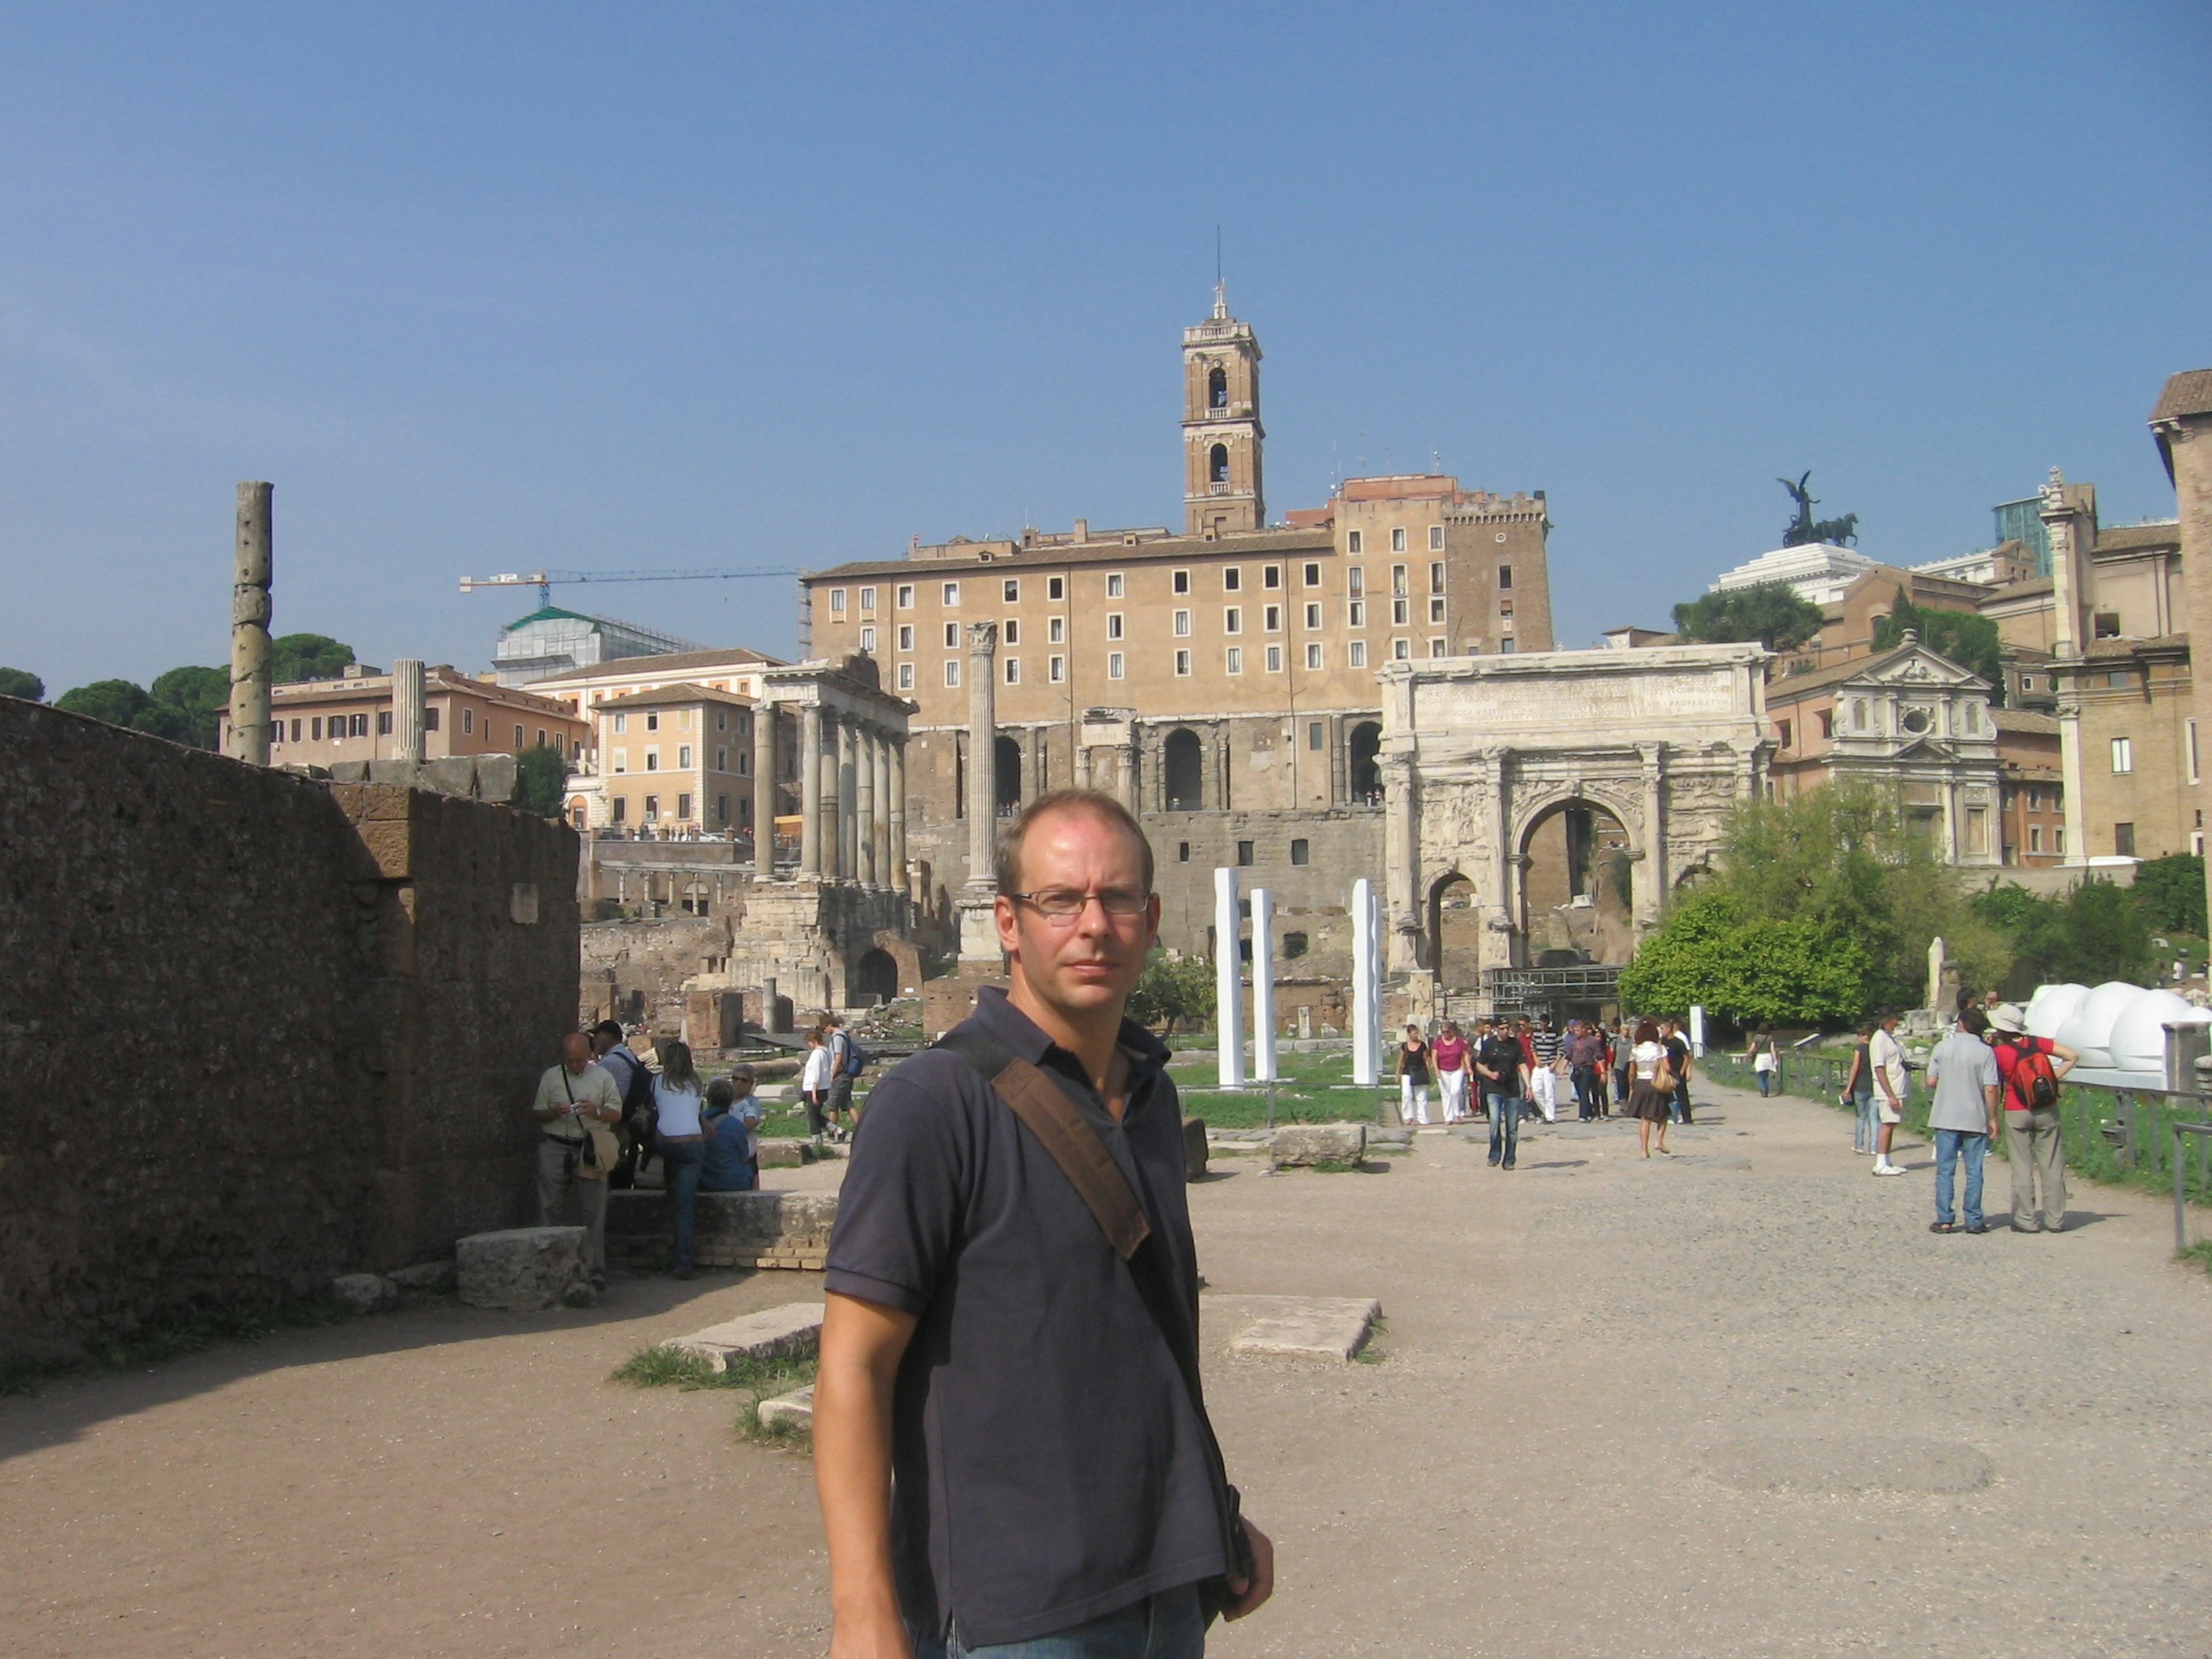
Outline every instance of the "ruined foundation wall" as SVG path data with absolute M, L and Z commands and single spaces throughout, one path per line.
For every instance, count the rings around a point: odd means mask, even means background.
M 0 697 L 0 957 L 9 963 L 9 995 L 0 1000 L 0 1066 L 12 1081 L 0 1166 L 0 1354 L 49 1355 L 207 1308 L 252 1306 L 317 1293 L 336 1273 L 393 1267 L 446 1249 L 457 1233 L 529 1219 L 533 1212 L 529 1091 L 574 1007 L 576 947 L 573 832 L 501 807 L 390 788 L 325 787 L 34 705 Z

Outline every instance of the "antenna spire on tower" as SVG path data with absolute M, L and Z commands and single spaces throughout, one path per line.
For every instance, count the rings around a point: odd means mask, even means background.
M 1228 319 L 1223 269 L 1221 227 L 1217 223 L 1217 276 L 1212 316 L 1213 320 L 1224 320 Z

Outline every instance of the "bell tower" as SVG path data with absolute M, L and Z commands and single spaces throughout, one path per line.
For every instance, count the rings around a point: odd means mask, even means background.
M 1212 315 L 1206 322 L 1182 331 L 1187 410 L 1182 422 L 1185 443 L 1187 529 L 1194 536 L 1256 531 L 1265 526 L 1258 374 L 1261 353 L 1250 326 L 1229 316 L 1224 287 L 1217 282 Z

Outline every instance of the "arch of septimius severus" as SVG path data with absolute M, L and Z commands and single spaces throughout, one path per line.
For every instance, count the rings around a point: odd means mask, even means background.
M 1528 881 L 1539 839 L 1566 827 L 1570 860 L 1579 871 L 1597 856 L 1589 825 L 1607 826 L 1629 874 L 1622 946 L 1628 946 L 1657 920 L 1666 894 L 1711 860 L 1730 806 L 1762 789 L 1765 757 L 1763 648 L 1751 643 L 1395 661 L 1382 668 L 1386 901 L 1390 972 L 1434 970 L 1444 945 L 1441 896 L 1453 892 L 1473 915 L 1474 969 L 1528 966 L 1538 901 L 1589 902 L 1578 873 L 1558 891 L 1532 896 Z

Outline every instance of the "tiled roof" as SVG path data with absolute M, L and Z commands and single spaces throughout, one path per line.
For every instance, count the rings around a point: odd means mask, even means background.
M 2059 723 L 2055 718 L 2030 710 L 1996 708 L 1990 710 L 1993 723 L 2000 733 L 2008 732 L 2027 735 L 2057 736 L 2059 731 Z
M 2189 651 L 2190 637 L 2186 633 L 2166 635 L 2100 639 L 2092 641 L 2081 654 L 2088 659 L 2127 658 L 2143 652 L 2164 653 Z
M 647 690 L 630 693 L 592 705 L 590 712 L 622 711 L 637 708 L 702 702 L 714 702 L 750 708 L 753 706 L 753 700 L 738 694 L 727 692 L 692 683 L 678 683 Z
M 2130 526 L 2100 527 L 2094 551 L 2098 555 L 2142 549 L 2179 546 L 2180 533 L 2178 520 Z
M 729 647 L 623 658 L 568 671 L 531 684 L 568 685 L 636 675 L 654 676 L 702 668 L 742 667 L 754 665 L 782 665 L 782 661 L 745 647 Z
M 803 580 L 810 584 L 870 576 L 904 575 L 921 582 L 980 569 L 992 572 L 1032 567 L 1054 568 L 1077 563 L 1113 563 L 1334 551 L 1334 535 L 1326 529 L 1269 531 L 1228 535 L 1213 539 L 1186 536 L 1130 544 L 1103 540 L 1020 550 L 982 558 L 937 558 L 855 562 L 808 573 Z
M 2178 373 L 2167 379 L 2150 419 L 2156 422 L 2212 413 L 2212 368 Z

